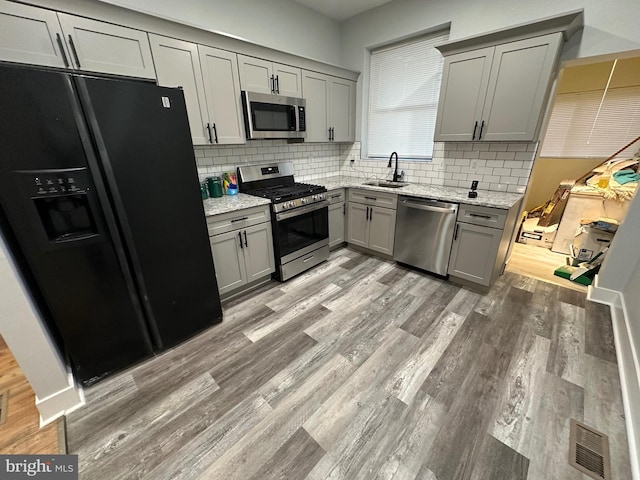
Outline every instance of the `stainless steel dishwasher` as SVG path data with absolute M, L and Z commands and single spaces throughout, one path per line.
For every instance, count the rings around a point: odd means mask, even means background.
M 447 275 L 447 271 L 457 216 L 458 204 L 410 197 L 400 196 L 398 202 L 394 252 L 394 260 L 409 265 L 440 275 Z

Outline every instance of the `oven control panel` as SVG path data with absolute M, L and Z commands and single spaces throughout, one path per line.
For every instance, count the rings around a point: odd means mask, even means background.
M 326 193 L 320 193 L 316 194 L 310 195 L 309 196 L 278 203 L 273 206 L 275 213 L 281 212 L 320 202 L 326 201 Z

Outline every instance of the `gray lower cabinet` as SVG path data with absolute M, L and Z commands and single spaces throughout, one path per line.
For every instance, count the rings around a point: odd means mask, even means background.
M 332 249 L 341 246 L 345 241 L 345 229 L 346 209 L 344 189 L 338 189 L 327 192 L 327 197 L 330 203 L 329 208 L 329 248 Z
M 451 277 L 487 287 L 502 273 L 514 229 L 519 208 L 520 201 L 509 210 L 479 206 L 460 205 L 457 220 L 448 272 Z
M 347 243 L 391 256 L 393 252 L 395 230 L 397 195 L 373 191 L 354 189 L 349 189 Z
M 453 276 L 486 286 L 490 284 L 495 262 L 503 231 L 499 229 L 457 222 L 448 273 Z
M 264 211 L 264 207 L 257 207 L 252 209 L 242 210 L 207 218 L 210 235 L 210 240 L 220 295 L 224 295 L 237 290 L 258 280 L 269 277 L 275 270 L 275 266 L 271 225 L 268 210 Z M 217 234 L 211 235 L 212 231 Z

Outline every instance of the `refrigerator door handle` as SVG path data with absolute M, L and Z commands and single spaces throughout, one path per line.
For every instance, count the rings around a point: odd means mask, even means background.
M 113 171 L 109 157 L 92 105 L 87 87 L 82 77 L 73 77 L 77 91 L 80 104 L 75 99 L 75 95 L 69 94 L 74 104 L 74 113 L 79 132 L 84 148 L 89 168 L 93 176 L 97 194 L 104 212 L 106 224 L 113 241 L 118 259 L 135 309 L 139 312 L 139 322 L 150 351 L 152 351 L 154 343 L 158 348 L 164 347 L 156 323 L 154 313 L 151 308 L 148 294 L 141 271 L 140 262 L 134 244 L 122 201 L 113 176 Z M 96 155 L 100 156 L 105 170 L 103 175 Z M 113 204 L 113 209 L 107 191 L 108 184 Z M 130 267 L 124 245 L 128 247 Z M 94 143 L 89 132 L 89 127 L 93 132 Z M 116 212 L 121 221 L 116 221 Z M 151 338 L 147 335 L 147 330 L 151 332 Z

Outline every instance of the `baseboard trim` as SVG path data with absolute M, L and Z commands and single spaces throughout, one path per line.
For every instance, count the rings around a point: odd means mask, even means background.
M 85 400 L 83 391 L 76 387 L 73 377 L 70 373 L 68 376 L 68 386 L 45 398 L 41 399 L 36 396 L 35 402 L 40 414 L 40 426 L 42 427 L 75 410 L 85 405 Z
M 633 480 L 640 480 L 640 460 L 638 456 L 640 444 L 640 411 L 636 407 L 640 398 L 640 368 L 638 364 L 638 356 L 633 346 L 633 340 L 628 327 L 629 316 L 626 308 L 623 293 L 598 286 L 598 276 L 596 276 L 593 285 L 588 288 L 587 298 L 592 301 L 609 305 L 611 313 L 616 353 L 623 400 L 632 474 Z

